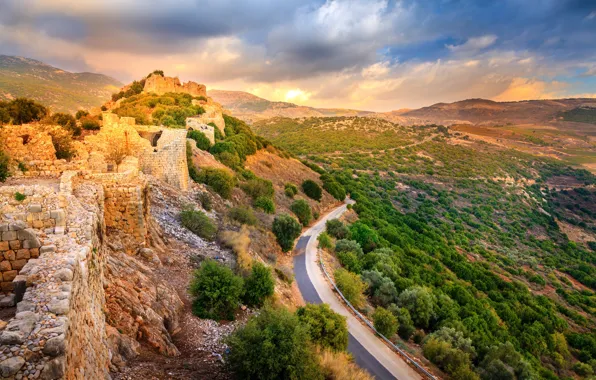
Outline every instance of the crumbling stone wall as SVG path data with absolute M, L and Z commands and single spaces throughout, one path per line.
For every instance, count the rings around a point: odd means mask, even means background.
M 76 173 L 68 172 L 63 175 L 59 186 L 36 186 L 22 190 L 34 200 L 39 193 L 43 194 L 44 204 L 53 205 L 63 205 L 66 229 L 64 234 L 51 233 L 47 230 L 32 229 L 40 240 L 39 258 L 30 258 L 13 282 L 28 286 L 23 298 L 17 305 L 17 313 L 0 334 L 0 377 L 8 379 L 21 378 L 64 379 L 108 379 L 109 357 L 105 329 L 103 277 L 103 269 L 105 265 L 105 249 L 103 239 L 105 228 L 103 221 L 103 189 L 100 185 L 75 181 Z M 12 206 L 12 212 L 0 214 L 3 220 L 12 219 L 22 211 L 22 206 Z
M 139 243 L 144 245 L 147 233 L 146 216 L 148 212 L 147 191 L 146 183 L 137 181 L 141 183 L 123 184 L 114 183 L 112 184 L 104 184 L 105 194 L 105 223 L 106 227 L 112 227 L 133 237 Z
M 39 250 L 41 244 L 36 234 L 32 229 L 26 228 L 26 224 L 22 222 L 0 224 L 0 278 L 1 292 L 8 296 L 0 300 L 0 307 L 14 306 L 14 286 L 13 281 L 22 269 L 30 259 L 39 257 Z
M 41 130 L 40 126 L 34 125 L 8 125 L 0 128 L 0 147 L 8 153 L 11 158 L 17 161 L 29 161 L 33 156 L 37 160 L 55 160 L 55 149 L 52 143 L 51 135 Z
M 214 127 L 206 124 L 197 118 L 192 117 L 186 119 L 186 128 L 189 130 L 195 130 L 204 133 L 211 143 L 211 144 L 215 144 L 215 140 Z
M 184 191 L 188 190 L 189 184 L 189 177 L 187 164 L 186 147 L 186 137 L 187 131 L 184 129 L 164 129 L 161 136 L 157 142 L 157 146 L 152 149 L 142 151 L 139 158 L 141 169 L 145 174 L 149 174 L 163 181 Z
M 192 101 L 193 105 L 200 105 L 206 112 L 195 117 L 199 122 L 206 124 L 213 123 L 220 130 L 221 134 L 225 136 L 225 121 L 223 117 L 223 110 L 220 104 L 213 101 L 210 97 L 207 103 L 206 102 L 195 100 Z
M 194 97 L 198 97 L 201 96 L 206 97 L 206 87 L 207 86 L 190 81 L 181 85 L 180 80 L 176 77 L 165 77 L 153 74 L 146 79 L 144 89 L 144 93 L 154 93 L 160 95 L 170 92 L 177 93 L 187 93 Z

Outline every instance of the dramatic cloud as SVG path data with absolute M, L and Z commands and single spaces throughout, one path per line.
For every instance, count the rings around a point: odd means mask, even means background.
M 504 100 L 589 95 L 596 92 L 596 3 L 579 0 L 506 0 L 495 2 L 476 0 L 243 0 L 174 0 L 166 2 L 131 0 L 2 0 L 0 4 L 0 54 L 26 55 L 71 71 L 100 71 L 127 82 L 160 67 L 168 74 L 205 83 L 210 88 L 246 90 L 267 98 L 316 106 L 387 110 L 476 97 Z

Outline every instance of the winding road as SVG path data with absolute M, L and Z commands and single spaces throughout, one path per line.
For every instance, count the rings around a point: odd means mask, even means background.
M 413 379 L 422 379 L 422 377 L 401 358 L 375 335 L 370 329 L 362 324 L 345 306 L 334 293 L 318 263 L 317 250 L 317 236 L 325 230 L 325 224 L 327 220 L 338 218 L 346 211 L 347 205 L 345 204 L 330 212 L 322 218 L 314 225 L 302 234 L 297 243 L 295 249 L 300 254 L 294 257 L 294 268 L 296 280 L 303 297 L 306 302 L 315 304 L 326 303 L 336 312 L 346 317 L 349 334 L 349 340 L 348 349 L 354 357 L 357 364 L 365 369 L 377 379 L 381 380 L 392 379 L 408 380 Z

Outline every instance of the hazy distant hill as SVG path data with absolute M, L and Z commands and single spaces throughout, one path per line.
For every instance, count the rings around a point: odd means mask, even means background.
M 308 117 L 339 116 L 364 116 L 372 112 L 347 109 L 330 109 L 301 106 L 292 103 L 267 100 L 246 92 L 240 91 L 208 90 L 208 95 L 233 113 L 233 115 L 247 121 L 252 122 L 277 117 L 287 117 L 291 118 Z
M 92 73 L 71 73 L 51 66 L 36 60 L 20 57 L 0 55 L 0 100 L 9 100 L 19 97 L 27 97 L 32 98 L 49 107 L 54 111 L 62 111 L 73 112 L 82 108 L 86 109 L 99 106 L 111 97 L 109 96 L 121 87 L 122 83 L 108 76 Z

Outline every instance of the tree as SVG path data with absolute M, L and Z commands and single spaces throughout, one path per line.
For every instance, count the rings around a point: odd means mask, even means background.
M 233 320 L 235 311 L 238 305 L 243 292 L 243 281 L 241 277 L 235 275 L 230 268 L 211 260 L 207 260 L 202 263 L 199 269 L 194 271 L 190 286 L 190 293 L 194 297 L 193 304 L 193 313 L 201 318 L 216 319 L 224 319 Z
M 298 218 L 302 225 L 306 227 L 310 222 L 312 218 L 311 208 L 305 200 L 296 200 L 291 204 L 290 209 Z
M 515 348 L 511 342 L 504 343 L 490 347 L 479 367 L 479 372 L 483 380 L 499 380 L 503 379 L 520 380 L 527 380 L 534 379 L 535 376 L 529 363 L 525 361 L 520 353 L 515 350 Z
M 309 337 L 309 327 L 301 322 L 299 318 L 284 308 L 276 309 L 266 307 L 256 316 L 251 317 L 244 327 L 240 327 L 227 338 L 226 342 L 230 348 L 230 353 L 228 358 L 231 368 L 239 379 L 263 379 L 267 380 L 282 379 L 286 380 L 303 379 L 323 380 L 318 359 Z
M 81 118 L 89 115 L 89 112 L 85 110 L 78 110 L 75 115 L 75 117 L 77 120 L 81 119 Z
M 352 273 L 342 268 L 336 270 L 334 275 L 336 284 L 337 286 L 344 296 L 355 308 L 362 308 L 365 302 L 364 292 L 366 289 L 366 285 L 357 274 Z
M 347 350 L 348 342 L 348 332 L 346 318 L 332 310 L 327 303 L 316 305 L 311 303 L 299 308 L 296 313 L 300 320 L 308 326 L 310 336 L 313 342 L 322 346 L 329 348 L 334 351 L 343 351 Z
M 282 214 L 275 217 L 272 226 L 272 230 L 276 237 L 278 243 L 282 249 L 283 252 L 289 252 L 293 247 L 294 241 L 300 234 L 302 229 L 301 226 L 296 219 L 286 214 Z
M 197 148 L 208 152 L 211 146 L 211 142 L 207 136 L 202 132 L 200 131 L 192 130 L 187 133 L 187 138 L 193 139 L 196 143 Z
M 398 328 L 398 323 L 397 319 L 391 312 L 386 309 L 382 307 L 377 307 L 373 313 L 372 317 L 374 326 L 377 331 L 381 334 L 390 339 L 396 332 Z
M 116 166 L 116 172 L 119 168 L 119 165 L 123 162 L 126 157 L 131 155 L 132 151 L 130 147 L 124 139 L 120 138 L 114 138 L 107 147 L 106 158 L 108 161 L 114 163 Z
M 414 323 L 418 327 L 424 328 L 428 327 L 429 321 L 435 314 L 434 308 L 435 306 L 435 299 L 430 289 L 425 287 L 416 286 L 404 290 L 399 296 L 398 301 L 398 305 L 407 309 Z
M 4 182 L 10 176 L 9 167 L 10 158 L 7 154 L 0 150 L 0 182 Z
M 217 232 L 217 228 L 206 214 L 201 211 L 192 209 L 184 209 L 180 214 L 181 224 L 188 229 L 197 235 L 206 240 L 211 241 L 214 239 Z
M 376 231 L 367 225 L 359 221 L 357 221 L 350 226 L 350 233 L 351 239 L 357 241 L 365 252 L 369 252 L 377 248 L 380 244 L 380 239 Z
M 392 280 L 385 276 L 377 270 L 371 271 L 363 271 L 362 276 L 363 280 L 367 283 L 368 289 L 368 294 L 371 295 L 375 303 L 385 307 L 397 301 L 398 293 Z
M 18 98 L 7 103 L 0 103 L 0 108 L 4 108 L 9 116 L 12 123 L 16 125 L 30 123 L 35 121 L 39 121 L 49 114 L 49 109 L 33 100 L 25 98 Z
M 49 121 L 59 125 L 68 131 L 72 133 L 73 136 L 79 136 L 81 133 L 81 128 L 77 124 L 75 118 L 71 114 L 65 113 L 56 113 L 51 116 Z
M 336 252 L 353 252 L 359 257 L 363 256 L 363 251 L 358 242 L 357 242 L 353 240 L 341 239 L 336 242 L 336 246 L 335 248 Z
M 326 229 L 329 234 L 337 239 L 346 239 L 349 234 L 349 230 L 344 223 L 337 219 L 331 219 L 326 222 Z
M 251 273 L 245 280 L 245 287 L 244 302 L 249 306 L 254 306 L 261 307 L 263 304 L 266 298 L 272 296 L 274 292 L 274 285 L 275 285 L 270 268 L 259 262 L 254 262 L 252 266 Z
M 302 184 L 302 189 L 307 196 L 317 201 L 320 201 L 322 197 L 322 191 L 321 187 L 314 181 L 309 179 L 305 180 Z
M 204 168 L 199 172 L 198 177 L 199 182 L 206 184 L 210 187 L 223 198 L 228 199 L 231 197 L 232 190 L 235 186 L 235 179 L 228 171 L 223 169 L 209 168 Z
M 416 330 L 414 326 L 409 313 L 407 309 L 403 308 L 399 308 L 396 304 L 391 304 L 388 309 L 395 315 L 398 320 L 399 325 L 398 330 L 398 335 L 403 339 L 408 341 L 415 331 Z
M 333 243 L 330 236 L 325 232 L 322 232 L 318 237 L 318 243 L 319 241 L 318 247 L 324 249 L 333 249 Z
M 262 209 L 265 213 L 270 214 L 274 214 L 275 212 L 275 204 L 272 198 L 266 196 L 262 196 L 257 198 L 254 202 L 254 207 Z
M 84 117 L 80 118 L 81 127 L 86 130 L 98 130 L 100 129 L 100 125 L 98 119 L 90 116 L 82 116 Z

